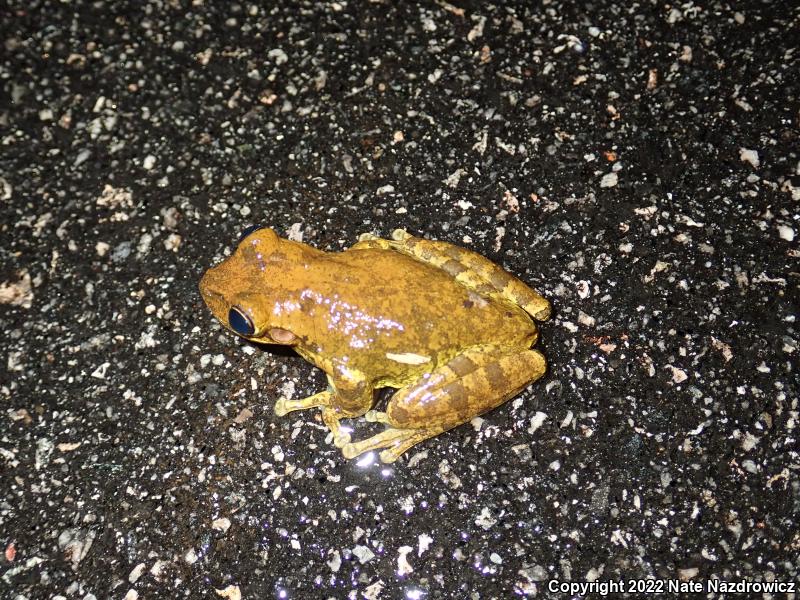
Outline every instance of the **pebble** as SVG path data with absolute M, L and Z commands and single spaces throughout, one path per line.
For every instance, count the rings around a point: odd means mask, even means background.
M 777 227 L 780 238 L 789 242 L 793 241 L 795 237 L 795 233 L 793 228 L 787 225 L 780 224 L 775 227 Z
M 760 165 L 760 161 L 758 151 L 745 148 L 740 148 L 740 161 L 749 163 L 753 168 L 758 168 Z

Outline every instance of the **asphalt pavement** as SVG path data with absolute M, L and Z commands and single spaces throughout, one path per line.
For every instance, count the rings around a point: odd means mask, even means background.
M 631 598 L 677 585 L 702 587 L 701 597 L 731 597 L 710 584 L 796 584 L 800 570 L 800 494 L 798 341 L 800 198 L 800 9 L 796 2 L 627 3 L 546 1 L 531 3 L 340 1 L 261 4 L 207 1 L 13 1 L 0 12 L 0 597 L 16 599 L 186 598 L 457 599 L 599 596 L 601 588 L 560 588 L 564 582 L 624 585 Z M 421 444 L 390 466 L 367 457 L 345 460 L 314 410 L 277 418 L 272 409 L 278 397 L 300 398 L 325 388 L 323 374 L 290 351 L 246 344 L 216 323 L 197 292 L 200 275 L 234 248 L 242 229 L 255 222 L 329 252 L 348 248 L 363 231 L 386 237 L 395 228 L 468 247 L 495 261 L 549 298 L 555 309 L 538 342 L 550 368 L 543 378 L 491 413 Z M 381 428 L 361 420 L 350 423 L 357 438 Z

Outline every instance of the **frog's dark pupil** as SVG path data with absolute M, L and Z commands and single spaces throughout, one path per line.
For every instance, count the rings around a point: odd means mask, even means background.
M 247 227 L 242 231 L 239 238 L 239 243 L 246 237 L 252 233 L 260 229 L 264 228 L 264 225 L 255 224 Z
M 231 327 L 236 333 L 247 337 L 252 336 L 255 331 L 254 325 L 249 317 L 236 307 L 232 307 L 229 311 L 228 320 Z

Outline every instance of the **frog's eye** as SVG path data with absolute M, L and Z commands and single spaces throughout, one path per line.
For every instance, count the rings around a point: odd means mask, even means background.
M 252 233 L 260 229 L 266 228 L 262 225 L 255 224 L 247 227 L 241 232 L 238 242 L 240 242 Z
M 231 328 L 240 335 L 247 337 L 252 336 L 255 332 L 255 328 L 252 321 L 242 310 L 237 307 L 233 307 L 229 310 L 228 317 L 228 321 Z

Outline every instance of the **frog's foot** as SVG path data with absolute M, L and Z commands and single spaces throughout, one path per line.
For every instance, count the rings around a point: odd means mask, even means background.
M 381 412 L 374 410 L 369 410 L 364 416 L 365 420 L 369 422 L 377 422 L 389 424 L 387 413 Z
M 275 405 L 274 411 L 277 416 L 284 416 L 290 412 L 329 405 L 332 397 L 332 393 L 329 389 L 305 398 L 296 400 L 289 400 L 283 397 L 279 398 Z
M 399 443 L 384 450 L 380 454 L 380 460 L 384 463 L 393 463 L 404 453 L 419 442 L 439 434 L 441 430 L 423 430 L 415 433 L 415 435 L 409 437 Z
M 329 429 L 333 435 L 333 443 L 338 448 L 342 448 L 349 443 L 351 438 L 349 432 L 344 429 L 339 422 L 341 417 L 333 408 L 324 408 L 322 412 L 323 421 Z
M 408 449 L 420 442 L 439 433 L 439 430 L 419 430 L 388 428 L 383 432 L 361 441 L 347 444 L 342 447 L 344 457 L 350 459 L 369 451 L 381 448 L 387 448 L 380 453 L 380 460 L 385 463 L 393 462 Z
M 293 411 L 318 407 L 322 407 L 322 417 L 325 424 L 330 430 L 334 437 L 333 440 L 336 447 L 341 448 L 350 441 L 350 435 L 339 423 L 341 416 L 332 408 L 329 405 L 333 397 L 333 393 L 330 389 L 299 400 L 288 400 L 282 397 L 276 402 L 275 409 L 276 415 L 281 416 Z

